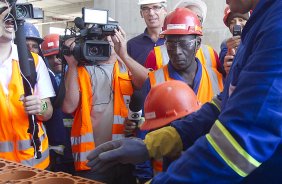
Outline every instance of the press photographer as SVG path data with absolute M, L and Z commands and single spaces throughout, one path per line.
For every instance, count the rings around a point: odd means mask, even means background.
M 49 162 L 48 140 L 43 130 L 42 121 L 46 121 L 52 116 L 53 109 L 49 98 L 55 95 L 48 73 L 47 69 L 41 57 L 35 54 L 31 54 L 27 51 L 26 42 L 23 30 L 24 18 L 34 18 L 34 10 L 31 4 L 16 4 L 16 0 L 0 0 L 0 48 L 1 52 L 0 59 L 1 82 L 0 95 L 0 106 L 1 112 L 0 125 L 2 128 L 0 135 L 1 148 L 0 157 L 9 160 L 22 163 L 29 166 L 44 169 L 48 166 Z M 15 37 L 17 47 L 13 42 Z
M 136 182 L 131 172 L 133 165 L 119 165 L 103 174 L 89 171 L 91 170 L 86 165 L 86 155 L 97 146 L 110 140 L 117 140 L 124 137 L 124 127 L 123 122 L 128 113 L 127 107 L 133 90 L 130 78 L 128 74 L 127 68 L 114 51 L 114 45 L 113 40 L 117 33 L 121 34 L 120 30 L 117 30 L 117 22 L 115 22 L 114 30 L 108 19 L 108 12 L 95 10 L 83 9 L 83 19 L 75 18 L 76 27 L 78 27 L 79 33 L 74 29 L 72 29 L 72 34 L 61 38 L 61 53 L 64 57 L 68 65 L 65 77 L 65 82 L 66 92 L 62 107 L 64 112 L 74 114 L 74 120 L 71 138 L 76 171 L 76 175 L 92 179 L 111 184 L 114 183 L 131 184 Z M 91 17 L 100 18 L 99 20 L 90 20 Z M 112 29 L 109 31 L 105 28 Z
M 227 76 L 229 73 L 229 71 L 233 62 L 234 56 L 235 58 L 236 52 L 238 47 L 241 42 L 241 33 L 244 27 L 250 16 L 250 12 L 246 13 L 247 14 L 233 13 L 230 9 L 228 5 L 225 9 L 224 14 L 223 21 L 230 31 L 231 35 L 233 36 L 223 41 L 221 45 L 220 60 L 221 64 L 222 64 Z

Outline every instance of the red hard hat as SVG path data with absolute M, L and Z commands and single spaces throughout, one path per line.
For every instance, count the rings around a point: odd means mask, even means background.
M 166 16 L 164 23 L 163 31 L 160 33 L 163 35 L 179 35 L 177 34 L 186 35 L 197 35 L 202 36 L 202 27 L 200 22 L 196 14 L 186 8 L 177 8 Z
M 228 24 L 228 18 L 231 12 L 229 5 L 227 5 L 224 11 L 224 14 L 223 21 L 226 26 L 229 27 Z
M 46 56 L 55 55 L 59 53 L 59 34 L 50 34 L 44 37 L 44 41 L 41 46 L 42 48 L 43 54 L 46 58 Z
M 229 6 L 230 5 L 227 5 L 224 11 L 224 14 L 223 21 L 226 26 L 229 27 L 228 22 L 229 16 L 238 17 L 240 17 L 246 20 L 248 20 L 252 12 L 252 10 L 250 10 L 250 12 L 243 14 L 239 13 L 235 13 L 231 12 L 231 10 Z
M 200 107 L 196 96 L 194 92 L 186 83 L 179 81 L 175 80 L 171 80 L 152 87 L 146 98 L 144 105 L 145 117 L 145 122 L 141 125 L 140 130 L 149 130 L 153 129 L 160 128 L 167 125 L 173 121 L 185 116 L 199 109 Z

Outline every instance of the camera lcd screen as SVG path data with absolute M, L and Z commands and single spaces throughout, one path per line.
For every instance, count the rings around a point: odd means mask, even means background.
M 108 22 L 108 11 L 106 10 L 100 10 L 88 9 L 84 8 L 83 11 L 83 18 L 85 23 L 96 24 L 107 24 Z

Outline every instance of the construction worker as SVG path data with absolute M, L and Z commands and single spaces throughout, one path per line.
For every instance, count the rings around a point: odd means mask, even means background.
M 215 95 L 221 92 L 222 86 L 223 88 L 222 76 L 223 70 L 219 61 L 218 56 L 214 49 L 207 45 L 203 44 L 201 44 L 201 46 L 197 52 L 196 56 L 200 61 L 204 66 L 205 64 L 208 74 L 209 72 L 211 82 L 213 83 L 213 94 Z M 167 64 L 169 61 L 169 57 L 166 49 L 166 45 L 164 43 L 163 45 L 157 46 L 150 52 L 145 63 L 145 67 L 148 68 L 152 68 L 150 69 L 156 70 Z M 175 7 L 176 8 L 187 8 L 196 14 L 200 20 L 201 23 L 203 24 L 206 17 L 207 11 L 207 7 L 205 3 L 201 0 L 180 0 Z
M 0 91 L 0 107 L 1 111 L 0 122 L 1 129 L 0 138 L 0 157 L 4 159 L 21 163 L 30 166 L 42 169 L 46 169 L 49 164 L 49 160 L 48 139 L 41 121 L 46 121 L 51 118 L 53 111 L 52 105 L 49 98 L 55 96 L 48 72 L 43 60 L 36 54 L 32 53 L 33 58 L 37 75 L 36 82 L 32 95 L 24 97 L 24 93 L 23 78 L 19 67 L 17 46 L 13 42 L 15 31 L 15 19 L 10 13 L 10 4 L 4 0 L 0 0 L 0 45 L 1 51 L 0 60 L 1 64 L 0 67 L 1 75 L 0 80 L 1 84 Z M 36 117 L 39 131 L 38 136 L 41 143 L 41 158 L 35 158 L 33 145 L 34 143 L 29 133 L 27 133 L 29 128 L 29 120 L 28 115 L 35 115 Z
M 127 107 L 133 90 L 130 78 L 126 66 L 118 57 L 113 48 L 112 51 L 110 58 L 105 61 L 100 61 L 91 66 L 78 65 L 78 61 L 73 55 L 69 56 L 65 55 L 65 58 L 68 64 L 68 68 L 65 77 L 66 93 L 62 108 L 65 113 L 70 113 L 74 114 L 74 120 L 71 135 L 71 140 L 76 172 L 76 175 L 92 179 L 106 183 L 134 184 L 136 180 L 132 173 L 132 165 L 123 165 L 117 166 L 103 174 L 99 174 L 91 172 L 89 167 L 86 166 L 87 161 L 86 157 L 90 151 L 101 144 L 110 140 L 117 140 L 124 137 L 124 118 L 128 116 L 128 111 Z M 64 43 L 68 46 L 75 47 L 75 43 L 71 38 Z M 111 47 L 114 48 L 113 42 L 110 36 L 104 37 L 107 39 Z M 116 30 L 120 34 L 122 33 Z
M 231 12 L 230 7 L 226 6 L 224 13 L 223 21 L 230 31 L 231 35 L 233 36 L 229 38 L 224 40 L 221 45 L 220 57 L 220 61 L 223 66 L 225 71 L 225 75 L 228 75 L 237 49 L 241 41 L 241 32 L 244 27 L 250 16 L 250 12 L 244 14 Z M 239 26 L 240 30 L 236 32 L 237 31 L 233 29 L 235 25 Z
M 60 104 L 57 104 L 58 98 L 63 98 L 59 94 L 62 72 L 62 60 L 58 57 L 59 53 L 59 34 L 49 34 L 44 37 L 44 40 L 41 45 L 42 51 L 41 51 L 49 68 L 49 74 L 54 88 L 56 93 L 56 98 L 53 98 L 52 101 L 55 110 L 52 118 L 46 124 L 47 129 L 47 133 L 49 137 L 50 149 L 50 160 L 51 162 L 49 167 L 51 171 L 58 172 L 64 172 L 72 174 L 74 173 L 74 166 L 72 153 L 71 149 L 70 136 L 71 127 L 73 120 L 72 115 L 66 114 L 62 112 Z
M 26 42 L 28 49 L 28 50 L 32 52 L 40 55 L 40 44 L 44 41 L 40 36 L 39 32 L 34 25 L 28 22 L 25 22 L 24 26 L 24 30 L 26 38 Z
M 167 8 L 166 10 L 167 5 L 166 0 L 139 0 L 138 4 L 140 7 L 140 14 L 143 19 L 144 17 L 144 19 L 146 26 L 145 32 L 129 40 L 127 44 L 127 50 L 129 55 L 140 64 L 143 66 L 147 57 L 148 53 L 155 47 L 153 46 L 161 45 L 164 43 L 164 39 L 159 39 L 159 33 L 161 32 L 164 20 L 167 13 Z
M 213 94 L 214 84 L 218 85 L 221 81 L 211 82 L 210 76 L 205 66 L 195 56 L 197 51 L 200 47 L 201 43 L 202 29 L 201 24 L 196 14 L 195 14 L 186 8 L 178 8 L 167 16 L 164 25 L 164 31 L 160 33 L 165 36 L 166 42 L 165 42 L 168 55 L 170 60 L 168 64 L 158 70 L 149 73 L 149 78 L 145 81 L 142 92 L 145 97 L 149 92 L 151 87 L 169 80 L 179 80 L 185 82 L 188 86 L 192 88 L 201 104 L 208 102 L 213 99 L 214 93 Z M 141 167 L 139 177 L 141 181 L 151 177 L 146 175 L 148 174 L 150 169 L 150 163 L 147 163 L 148 167 L 144 172 L 145 165 L 136 165 L 138 171 Z M 163 169 L 161 161 L 154 161 L 153 164 L 155 172 L 159 172 Z M 138 132 L 138 137 L 143 138 L 146 133 Z M 216 86 L 221 90 L 222 90 L 222 86 Z
M 42 44 L 42 49 L 44 57 L 46 58 L 50 69 L 53 73 L 56 79 L 56 80 L 58 87 L 61 81 L 62 67 L 62 62 L 60 58 L 59 57 L 59 34 L 49 34 L 44 37 L 44 41 Z
M 280 11 L 282 7 L 282 2 L 277 0 L 259 1 L 247 0 L 243 1 L 227 0 L 232 12 L 246 13 L 252 9 L 252 15 L 244 28 L 241 38 L 241 44 L 238 49 L 233 65 L 226 81 L 221 104 L 211 103 L 204 104 L 201 109 L 179 121 L 173 122 L 171 127 L 166 127 L 153 132 L 149 133 L 144 141 L 134 138 L 126 139 L 105 143 L 89 154 L 88 159 L 91 161 L 87 164 L 95 171 L 101 171 L 111 166 L 114 161 L 121 163 L 139 163 L 150 158 L 173 153 L 178 151 L 185 150 L 180 158 L 171 164 L 167 171 L 156 176 L 150 183 L 183 183 L 240 183 L 249 184 L 258 183 L 262 184 L 273 183 L 282 183 L 281 166 L 282 143 L 281 145 L 282 130 L 281 126 L 282 114 L 281 106 L 282 102 L 281 82 L 282 78 L 282 51 L 282 39 L 281 35 L 282 29 L 282 21 Z

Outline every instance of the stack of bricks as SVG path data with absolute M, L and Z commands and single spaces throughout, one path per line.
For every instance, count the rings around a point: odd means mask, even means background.
M 61 172 L 52 172 L 38 169 L 22 165 L 22 164 L 12 162 L 1 159 L 0 160 L 0 184 L 102 184 L 99 182 L 75 176 L 73 176 L 69 174 Z

